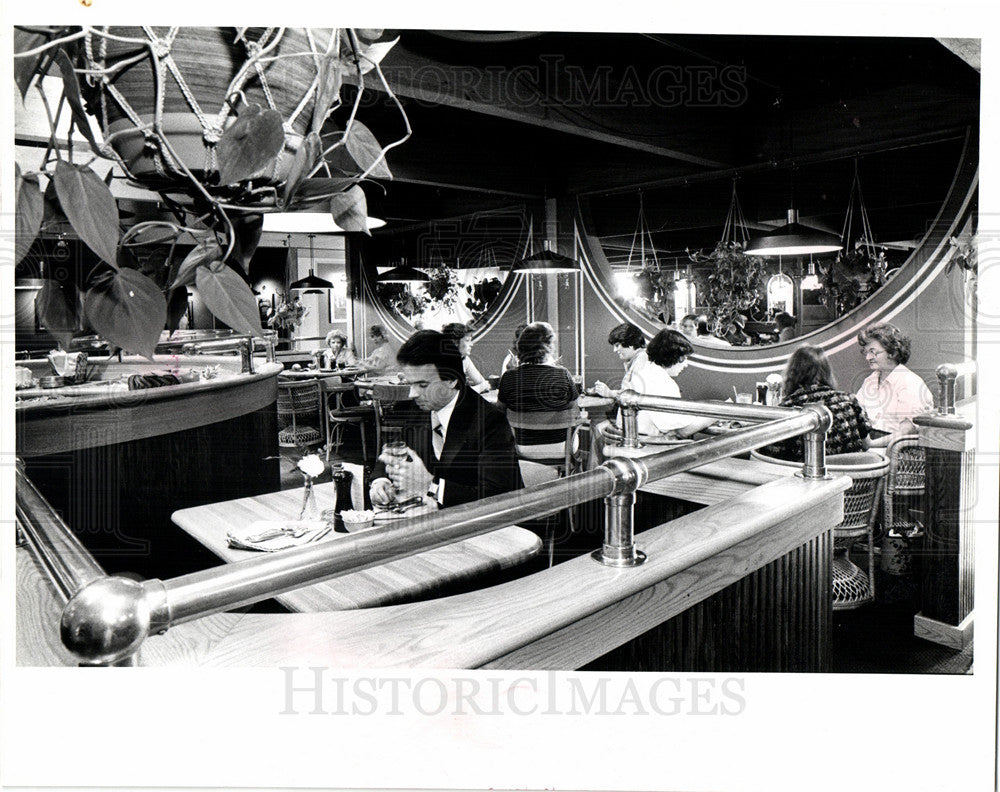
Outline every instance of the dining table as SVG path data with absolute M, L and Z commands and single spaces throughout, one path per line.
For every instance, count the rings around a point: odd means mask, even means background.
M 293 612 L 311 612 L 367 608 L 408 601 L 524 563 L 539 553 L 542 545 L 538 535 L 515 525 L 464 540 L 277 595 L 274 599 Z M 231 547 L 226 535 L 260 522 L 263 526 L 286 521 L 300 513 L 304 489 L 297 488 L 181 509 L 171 515 L 173 522 L 224 561 L 235 562 L 261 555 L 260 551 Z M 332 482 L 313 485 L 317 506 L 321 509 L 334 506 L 337 486 Z M 349 534 L 329 533 L 319 542 L 336 541 Z M 398 519 L 419 519 L 419 509 L 412 518 L 403 516 Z

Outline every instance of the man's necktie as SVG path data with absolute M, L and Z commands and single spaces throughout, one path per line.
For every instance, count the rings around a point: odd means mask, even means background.
M 433 433 L 432 440 L 434 453 L 436 458 L 440 460 L 443 449 L 445 440 L 444 428 L 437 414 L 432 412 L 431 415 L 431 424 Z

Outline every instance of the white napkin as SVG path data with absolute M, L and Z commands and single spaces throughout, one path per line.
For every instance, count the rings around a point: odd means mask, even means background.
M 267 552 L 273 552 L 328 539 L 336 535 L 331 531 L 326 533 L 328 526 L 326 522 L 321 520 L 303 521 L 256 521 L 248 525 L 230 529 L 227 533 L 227 541 L 230 547 L 240 549 Z

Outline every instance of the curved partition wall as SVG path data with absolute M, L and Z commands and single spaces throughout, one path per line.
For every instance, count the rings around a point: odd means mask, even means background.
M 871 322 L 892 322 L 912 338 L 913 352 L 909 367 L 921 375 L 934 391 L 936 366 L 944 360 L 975 355 L 970 346 L 974 317 L 966 299 L 964 277 L 959 267 L 948 267 L 956 249 L 948 243 L 974 221 L 978 183 L 978 139 L 970 132 L 946 198 L 921 241 L 894 277 L 869 299 L 826 326 L 786 343 L 760 346 L 721 348 L 696 346 L 688 368 L 677 379 L 686 398 L 723 398 L 732 386 L 743 389 L 772 372 L 780 372 L 792 351 L 803 342 L 819 346 L 830 356 L 842 388 L 854 392 L 868 372 L 857 353 L 856 333 Z M 626 306 L 617 298 L 612 271 L 598 238 L 587 231 L 582 211 L 576 215 L 576 240 L 586 286 L 578 311 L 590 330 L 580 336 L 587 347 L 580 356 L 588 361 L 587 380 L 620 377 L 620 365 L 605 342 L 607 331 L 617 323 L 628 321 L 638 325 L 650 337 L 663 327 Z

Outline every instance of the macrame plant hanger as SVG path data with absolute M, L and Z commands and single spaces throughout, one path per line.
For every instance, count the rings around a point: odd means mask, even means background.
M 842 235 L 847 253 L 850 253 L 853 236 L 855 232 L 855 212 L 857 212 L 861 227 L 861 236 L 854 244 L 854 249 L 861 249 L 873 261 L 878 257 L 872 229 L 863 197 L 859 177 L 859 160 L 855 157 L 854 164 L 854 175 L 846 213 Z
M 655 247 L 648 224 L 645 217 L 643 195 L 640 190 L 639 195 L 639 209 L 636 226 L 634 230 L 627 261 L 626 270 L 626 276 L 630 273 L 637 245 L 639 249 L 639 272 L 644 271 L 647 267 L 647 255 L 646 246 L 648 241 L 650 255 L 652 259 L 652 271 L 659 275 L 661 270 Z

